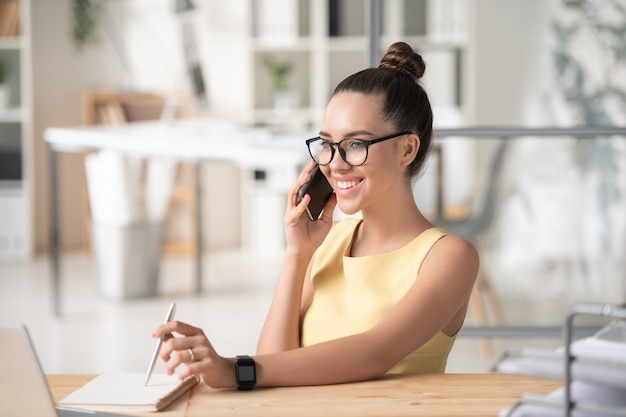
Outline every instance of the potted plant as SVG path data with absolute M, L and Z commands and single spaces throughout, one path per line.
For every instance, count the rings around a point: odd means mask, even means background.
M 82 52 L 85 48 L 91 44 L 97 43 L 99 39 L 97 30 L 98 22 L 103 11 L 101 0 L 72 0 L 71 9 L 72 7 L 71 34 L 71 38 L 74 45 L 77 50 Z
M 8 58 L 0 55 L 0 109 L 8 108 L 9 96 L 9 89 L 7 83 L 7 79 L 9 75 L 10 69 L 10 62 Z
M 271 57 L 267 57 L 264 62 L 272 81 L 272 91 L 273 107 L 275 111 L 282 112 L 289 111 L 298 108 L 300 99 L 298 91 L 295 89 L 290 87 L 288 81 L 289 76 L 293 70 L 293 64 L 289 62 L 283 62 L 275 60 Z

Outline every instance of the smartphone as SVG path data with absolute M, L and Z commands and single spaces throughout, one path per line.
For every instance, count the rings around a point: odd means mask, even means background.
M 309 194 L 311 198 L 306 210 L 309 220 L 314 221 L 318 219 L 324 207 L 334 191 L 324 175 L 317 165 L 311 172 L 311 180 L 302 186 L 298 195 L 298 201 L 301 201 L 305 194 Z

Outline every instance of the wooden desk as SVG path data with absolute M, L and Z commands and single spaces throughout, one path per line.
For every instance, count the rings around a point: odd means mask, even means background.
M 322 416 L 326 417 L 339 416 L 453 416 L 476 417 L 498 416 L 501 410 L 512 406 L 526 392 L 545 394 L 561 386 L 562 382 L 528 376 L 497 374 L 438 374 L 434 375 L 391 377 L 376 381 L 326 386 L 259 389 L 249 392 L 241 392 L 234 390 L 213 390 L 202 383 L 194 388 L 185 413 L 185 417 L 218 416 Z M 55 403 L 59 400 L 92 379 L 94 375 L 47 375 Z

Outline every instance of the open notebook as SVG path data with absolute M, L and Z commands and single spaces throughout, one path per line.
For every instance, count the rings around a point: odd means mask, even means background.
M 113 414 L 113 411 L 120 413 L 134 413 L 145 410 L 162 410 L 188 391 L 199 382 L 199 377 L 189 378 L 181 383 L 176 377 L 159 374 L 153 374 L 148 387 L 144 387 L 145 374 L 104 374 L 96 378 L 65 398 L 60 406 L 56 408 L 27 329 L 21 324 L 0 322 L 0 344 L 1 348 L 0 363 L 0 416 L 24 417 L 119 417 L 126 414 Z M 124 396 L 118 397 L 112 395 L 124 390 Z
M 160 411 L 166 408 L 201 381 L 199 376 L 193 375 L 180 382 L 176 375 L 153 374 L 148 385 L 144 387 L 145 373 L 106 373 L 98 376 L 85 385 L 61 400 L 59 405 L 96 410 L 126 412 L 143 412 Z

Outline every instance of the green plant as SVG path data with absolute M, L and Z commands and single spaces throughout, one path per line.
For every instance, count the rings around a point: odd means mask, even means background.
M 584 125 L 610 125 L 615 124 L 607 110 L 609 100 L 617 100 L 623 107 L 626 103 L 625 85 L 619 74 L 626 69 L 626 7 L 622 1 L 563 0 L 564 6 L 570 11 L 573 18 L 566 22 L 556 20 L 551 23 L 557 46 L 553 51 L 553 61 L 558 76 L 559 86 L 567 103 Z M 603 72 L 603 77 L 599 80 L 590 76 L 591 71 L 598 68 Z M 587 39 L 586 46 L 593 46 L 594 50 L 581 50 L 580 39 Z M 602 7 L 609 9 L 601 12 Z M 590 59 L 592 52 L 595 59 Z
M 270 57 L 265 57 L 264 63 L 269 73 L 272 80 L 272 85 L 274 90 L 284 90 L 288 89 L 288 78 L 290 74 L 293 69 L 293 64 L 288 62 L 281 62 L 277 61 Z
M 10 67 L 11 67 L 9 59 L 5 57 L 1 56 L 0 57 L 0 84 L 4 84 L 5 83 L 7 78 L 10 71 Z
M 87 46 L 98 42 L 97 26 L 102 10 L 102 4 L 101 0 L 72 0 L 71 11 L 72 9 L 72 19 L 71 38 L 73 43 L 77 50 L 81 51 Z
M 552 57 L 557 76 L 557 86 L 574 119 L 579 123 L 589 126 L 615 125 L 621 123 L 626 111 L 626 81 L 623 76 L 626 70 L 626 7 L 623 0 L 563 0 L 562 4 L 567 13 L 560 14 L 561 18 L 552 22 L 552 31 L 556 45 L 552 52 Z M 605 213 L 621 199 L 620 190 L 616 181 L 619 171 L 619 154 L 613 140 L 604 138 L 578 138 L 574 143 L 573 158 L 583 172 L 593 172 L 599 177 L 598 194 L 599 210 Z

